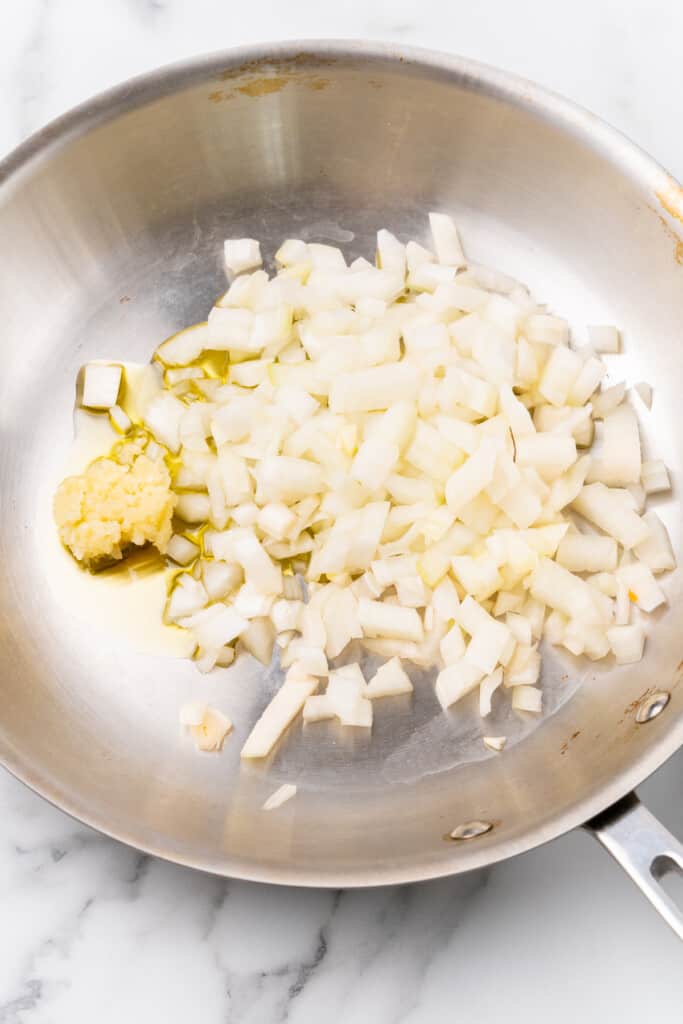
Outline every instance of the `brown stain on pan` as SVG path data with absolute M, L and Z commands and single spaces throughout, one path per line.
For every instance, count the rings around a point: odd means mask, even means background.
M 222 90 L 215 90 L 210 93 L 208 97 L 209 101 L 213 103 L 218 103 L 234 99 L 235 97 L 233 93 L 226 93 Z
M 220 103 L 234 99 L 239 94 L 252 98 L 259 98 L 280 92 L 292 83 L 314 91 L 320 91 L 326 88 L 330 83 L 329 79 L 311 74 L 303 74 L 299 72 L 293 72 L 285 74 L 255 76 L 244 80 L 244 75 L 230 87 L 226 87 L 211 92 L 208 97 L 209 101 L 213 103 Z
M 670 217 L 683 223 L 683 188 L 673 178 L 669 178 L 665 186 L 658 190 L 655 194 L 660 206 Z M 655 211 L 664 229 L 674 243 L 674 258 L 679 265 L 683 265 L 683 241 L 670 225 L 664 216 L 656 209 Z
M 571 743 L 575 741 L 581 734 L 581 730 L 575 730 L 571 735 L 568 740 L 565 741 L 560 748 L 560 753 L 563 757 L 567 752 Z
M 237 91 L 245 95 L 252 97 L 258 97 L 272 93 L 278 92 L 285 87 L 289 83 L 290 79 L 284 76 L 275 76 L 271 77 L 258 77 L 240 86 L 236 86 Z
M 260 98 L 267 95 L 276 94 L 291 84 L 296 84 L 315 91 L 323 90 L 330 84 L 329 79 L 320 76 L 315 69 L 337 64 L 336 58 L 323 58 L 305 52 L 280 59 L 265 58 L 249 61 L 220 73 L 216 78 L 224 86 L 209 94 L 209 100 L 215 104 L 231 99 L 240 94 L 253 98 Z
M 653 695 L 656 691 L 656 687 L 648 687 L 640 696 L 631 702 L 625 707 L 623 712 L 624 716 L 633 715 L 644 700 Z
M 338 63 L 337 58 L 326 58 L 314 55 L 310 53 L 302 52 L 295 55 L 278 59 L 262 58 L 245 62 L 235 68 L 228 69 L 222 72 L 217 76 L 220 81 L 229 81 L 247 74 L 258 74 L 268 70 L 277 70 L 278 73 L 291 74 L 303 68 L 307 69 L 332 66 Z
M 666 186 L 656 192 L 656 197 L 661 205 L 668 214 L 683 223 L 683 187 L 671 177 Z
M 670 226 L 665 217 L 660 214 L 657 214 L 659 220 L 667 234 L 674 243 L 674 259 L 679 265 L 683 265 L 683 241 Z

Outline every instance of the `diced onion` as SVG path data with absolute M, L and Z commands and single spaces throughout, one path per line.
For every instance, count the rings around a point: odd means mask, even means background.
M 84 370 L 82 399 L 81 403 L 84 408 L 99 410 L 109 410 L 116 405 L 122 381 L 123 370 L 120 365 L 95 363 L 88 363 Z
M 628 406 L 622 405 L 604 416 L 604 421 L 602 449 L 599 457 L 594 458 L 587 477 L 588 482 L 600 481 L 610 486 L 622 486 L 639 483 L 641 476 L 641 451 L 638 424 L 635 412 Z
M 620 349 L 620 337 L 617 328 L 613 326 L 604 325 L 588 326 L 588 334 L 590 344 L 595 351 L 609 353 L 618 353 Z
M 573 503 L 573 508 L 588 520 L 613 537 L 628 550 L 645 541 L 649 535 L 649 526 L 633 510 L 630 496 L 625 491 L 609 488 L 598 482 L 583 487 Z
M 664 463 L 660 460 L 644 461 L 641 470 L 641 482 L 646 494 L 659 493 L 669 491 L 671 487 L 668 471 Z
M 483 744 L 489 749 L 496 752 L 501 752 L 505 746 L 508 739 L 504 736 L 483 736 Z
M 188 727 L 198 749 L 206 752 L 219 751 L 227 734 L 232 731 L 233 725 L 229 717 L 213 708 L 196 705 L 186 706 L 181 713 L 181 722 Z M 200 707 L 203 713 L 199 716 Z
M 479 689 L 479 712 L 481 717 L 487 717 L 491 712 L 491 701 L 492 695 L 501 685 L 503 681 L 503 671 L 500 667 L 492 673 L 488 675 L 481 681 Z
M 283 784 L 268 797 L 262 806 L 262 810 L 269 811 L 276 809 L 295 796 L 297 792 L 297 786 L 293 784 Z
M 480 669 L 463 658 L 441 671 L 437 677 L 436 684 L 436 696 L 444 710 L 465 696 L 478 686 L 484 674 Z
M 379 668 L 375 674 L 368 682 L 365 691 L 365 696 L 371 699 L 410 693 L 414 690 L 409 677 L 404 670 L 398 658 L 392 658 Z
M 255 724 L 242 748 L 240 756 L 244 759 L 261 758 L 266 757 L 279 738 L 302 709 L 307 698 L 315 692 L 318 684 L 317 679 L 309 678 L 287 679 L 276 693 Z
M 641 562 L 636 561 L 631 564 L 621 566 L 616 573 L 617 578 L 626 586 L 630 599 L 642 610 L 649 613 L 666 602 L 666 596 L 656 581 L 652 572 L 648 566 Z
M 435 699 L 446 709 L 477 690 L 480 716 L 490 716 L 493 701 L 533 715 L 542 713 L 541 640 L 594 660 L 613 654 L 621 664 L 640 660 L 645 639 L 639 613 L 650 614 L 667 600 L 657 575 L 676 567 L 671 543 L 662 521 L 647 506 L 648 495 L 670 490 L 669 472 L 660 460 L 642 460 L 638 420 L 623 383 L 602 388 L 608 366 L 595 352 L 619 352 L 617 327 L 590 326 L 590 346 L 570 347 L 570 324 L 536 302 L 523 285 L 499 271 L 467 264 L 455 222 L 443 211 L 428 215 L 434 251 L 379 229 L 374 264 L 360 256 L 350 264 L 337 246 L 291 238 L 277 250 L 275 277 L 263 270 L 259 241 L 246 237 L 225 240 L 224 261 L 232 282 L 201 323 L 178 333 L 157 347 L 155 371 L 141 400 L 118 364 L 90 363 L 83 372 L 82 405 L 106 412 L 120 436 L 109 460 L 95 462 L 86 477 L 65 481 L 55 507 L 62 537 L 79 556 L 108 529 L 139 544 L 158 536 L 158 548 L 176 565 L 164 620 L 192 632 L 195 666 L 204 673 L 228 665 L 245 650 L 269 667 L 275 650 L 287 675 L 244 743 L 242 758 L 265 758 L 301 710 L 306 724 L 331 718 L 346 729 L 372 729 L 374 700 L 411 694 L 413 685 L 403 663 L 436 670 Z M 201 749 L 219 749 L 231 723 L 202 704 L 181 712 Z M 166 473 L 166 518 L 160 526 L 144 485 L 129 495 L 127 474 L 133 462 Z M 366 684 L 359 662 L 363 650 L 386 660 Z M 87 513 L 90 487 L 106 493 L 92 517 Z M 649 409 L 653 390 L 642 382 L 634 388 Z M 274 808 L 293 787 L 284 786 L 263 805 Z M 503 736 L 483 738 L 488 749 L 502 750 Z M 107 491 L 110 476 L 120 477 L 120 491 Z
M 512 695 L 512 706 L 515 710 L 528 712 L 536 714 L 540 714 L 542 709 L 542 692 L 534 686 L 522 685 L 518 685 L 513 688 Z
M 109 417 L 115 429 L 121 433 L 126 433 L 132 428 L 132 421 L 126 412 L 118 405 L 113 405 L 109 410 Z
M 177 534 L 172 536 L 167 545 L 166 554 L 175 561 L 178 565 L 186 565 L 193 561 L 200 553 L 199 547 L 192 541 L 180 535 Z
M 224 257 L 226 269 L 233 274 L 239 274 L 243 272 L 260 266 L 262 262 L 259 241 L 248 238 L 240 239 L 227 239 L 224 244 Z
M 676 563 L 669 536 L 665 526 L 654 511 L 645 512 L 644 519 L 650 531 L 650 535 L 634 548 L 634 552 L 640 562 L 644 563 L 653 573 L 660 573 L 675 569 Z
M 415 609 L 386 604 L 361 598 L 358 603 L 358 613 L 360 625 L 365 636 L 374 637 L 382 637 L 419 642 L 423 637 L 423 626 L 419 615 Z
M 557 550 L 557 562 L 572 572 L 591 572 L 612 571 L 616 569 L 618 553 L 617 544 L 613 538 L 604 536 L 575 533 L 569 533 L 561 540 Z
M 465 265 L 465 260 L 457 229 L 451 217 L 444 214 L 431 212 L 429 216 L 431 230 L 438 261 L 443 264 L 459 268 Z
M 628 664 L 638 662 L 642 659 L 645 640 L 644 628 L 640 623 L 631 625 L 617 625 L 607 630 L 607 637 L 618 664 Z
M 634 385 L 634 389 L 647 409 L 652 409 L 653 391 L 652 386 L 645 382 L 639 382 Z

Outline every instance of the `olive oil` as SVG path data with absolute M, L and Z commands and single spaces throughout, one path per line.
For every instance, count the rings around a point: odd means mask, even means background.
M 127 557 L 95 572 L 82 567 L 61 544 L 52 516 L 51 496 L 55 488 L 51 487 L 41 505 L 38 533 L 47 583 L 57 601 L 86 627 L 99 633 L 105 643 L 119 642 L 140 653 L 184 658 L 191 656 L 195 644 L 185 630 L 164 624 L 164 612 L 169 588 L 174 572 L 159 553 L 150 546 L 132 551 Z M 74 414 L 74 440 L 58 479 L 83 472 L 94 459 L 108 455 L 123 439 L 112 426 L 107 413 L 92 413 L 76 407 Z M 153 366 L 126 363 L 124 367 L 124 382 L 119 400 L 134 423 L 140 423 L 141 413 L 160 388 L 160 375 Z

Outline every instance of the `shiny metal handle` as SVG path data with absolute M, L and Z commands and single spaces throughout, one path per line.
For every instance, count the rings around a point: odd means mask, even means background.
M 660 879 L 671 871 L 683 874 L 683 844 L 678 840 L 641 804 L 635 793 L 631 793 L 599 815 L 587 822 L 585 826 L 621 866 L 638 886 L 642 892 L 679 937 L 683 940 L 683 909 L 676 904 L 661 884 Z

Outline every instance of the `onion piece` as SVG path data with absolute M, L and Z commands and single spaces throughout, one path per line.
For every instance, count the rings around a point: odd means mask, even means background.
M 607 353 L 618 353 L 620 349 L 620 337 L 617 328 L 613 326 L 601 325 L 588 326 L 588 334 L 590 344 L 595 351 Z
M 109 410 L 109 417 L 112 424 L 117 431 L 125 434 L 132 428 L 132 421 L 126 412 L 118 405 L 113 405 Z
M 275 632 L 271 621 L 265 617 L 252 617 L 248 623 L 247 627 L 240 635 L 240 644 L 262 664 L 267 666 L 271 664 L 275 639 Z
M 575 533 L 568 533 L 560 542 L 557 551 L 557 562 L 565 568 L 572 572 L 589 572 L 594 573 L 604 571 L 613 572 L 617 566 L 617 543 L 613 538 L 604 536 Z
M 540 655 L 535 645 L 529 646 L 518 644 L 511 659 L 505 667 L 503 681 L 505 688 L 513 688 L 523 685 L 533 686 L 540 678 L 541 662 Z
M 121 386 L 123 374 L 122 366 L 114 364 L 90 363 L 85 366 L 83 373 L 83 388 L 81 400 L 82 407 L 97 410 L 110 410 L 117 402 Z
M 607 368 L 603 361 L 594 357 L 589 357 L 584 363 L 578 374 L 575 378 L 568 392 L 568 403 L 574 406 L 581 406 L 591 398 L 607 372 Z
M 657 582 L 648 566 L 641 562 L 636 561 L 628 565 L 622 565 L 616 572 L 617 579 L 622 581 L 626 587 L 630 598 L 639 608 L 648 613 L 653 611 L 662 604 L 666 603 L 666 596 Z
M 492 672 L 504 653 L 511 639 L 511 633 L 507 626 L 491 617 L 481 606 L 468 595 L 461 606 L 459 615 L 460 623 L 470 635 L 471 639 L 466 651 L 466 660 L 481 670 L 482 675 Z
M 499 449 L 497 444 L 492 440 L 487 439 L 482 442 L 480 446 L 466 461 L 462 466 L 454 471 L 447 481 L 445 491 L 446 499 L 449 509 L 453 515 L 457 515 L 467 503 L 479 495 L 492 480 L 497 456 Z
M 495 752 L 501 752 L 505 746 L 508 738 L 504 736 L 499 736 L 495 737 L 491 736 L 483 736 L 483 744 L 489 749 Z
M 600 625 L 610 621 L 611 615 L 611 602 L 584 581 L 548 558 L 542 558 L 531 576 L 529 588 L 531 595 L 538 600 L 571 618 L 576 618 L 588 625 Z
M 516 461 L 519 466 L 529 466 L 534 468 L 545 481 L 553 481 L 562 475 L 577 460 L 576 444 L 573 438 L 554 433 L 536 434 L 518 438 L 516 445 Z
M 320 466 L 310 460 L 277 455 L 271 455 L 264 458 L 259 462 L 254 472 L 257 483 L 257 498 L 260 503 L 276 502 L 291 504 L 315 493 L 319 493 L 323 488 L 323 478 Z
M 330 699 L 326 694 L 310 696 L 306 699 L 303 708 L 303 719 L 305 723 L 314 722 L 333 719 L 336 715 L 334 707 Z
M 558 611 L 552 611 L 545 622 L 544 637 L 551 645 L 559 645 L 563 643 L 566 634 L 567 618 Z
M 614 654 L 617 664 L 629 664 L 638 662 L 642 659 L 645 640 L 645 634 L 643 626 L 639 623 L 631 625 L 620 625 L 614 626 L 607 631 L 607 638 Z
M 268 797 L 262 806 L 262 810 L 269 811 L 276 809 L 295 796 L 297 792 L 297 786 L 293 784 L 283 784 Z
M 652 386 L 645 382 L 639 382 L 634 385 L 634 389 L 637 393 L 645 406 L 649 410 L 652 408 L 653 392 Z
M 414 687 L 402 666 L 399 658 L 394 657 L 381 666 L 367 684 L 365 691 L 365 696 L 370 699 L 374 699 L 411 693 Z
M 440 641 L 440 653 L 446 666 L 461 660 L 465 654 L 466 646 L 462 631 L 456 622 Z
M 603 444 L 600 456 L 593 458 L 587 478 L 588 483 L 598 480 L 609 486 L 622 486 L 639 483 L 641 476 L 641 450 L 638 423 L 634 411 L 625 404 L 604 416 Z
M 569 341 L 569 328 L 567 322 L 561 318 L 545 314 L 532 314 L 525 319 L 522 327 L 523 333 L 527 340 L 531 342 L 553 345 L 567 345 Z
M 596 419 L 601 419 L 613 411 L 620 405 L 624 398 L 626 389 L 623 382 L 612 386 L 602 391 L 592 398 L 593 414 Z
M 522 645 L 531 646 L 532 642 L 532 634 L 531 625 L 528 619 L 524 615 L 508 612 L 505 617 L 505 624 L 510 631 L 516 642 Z
M 438 262 L 443 264 L 457 268 L 465 267 L 466 263 L 457 229 L 454 222 L 450 216 L 440 213 L 430 212 L 429 217 L 430 226 Z
M 165 616 L 168 621 L 174 622 L 193 614 L 202 609 L 208 604 L 209 598 L 204 585 L 186 572 L 177 577 L 166 607 Z
M 422 622 L 417 612 L 411 608 L 404 608 L 362 598 L 358 602 L 358 612 L 359 620 L 364 636 L 388 638 L 415 642 L 419 642 L 424 638 Z
M 484 674 L 479 667 L 473 665 L 464 658 L 442 670 L 437 677 L 435 689 L 437 698 L 443 709 L 445 710 L 477 687 Z
M 198 749 L 207 752 L 220 751 L 225 737 L 233 730 L 233 724 L 227 716 L 215 709 L 205 706 L 204 713 L 200 722 L 188 723 L 188 727 Z
M 542 710 L 542 692 L 533 686 L 523 685 L 518 685 L 513 688 L 512 693 L 512 706 L 514 710 L 527 712 L 535 714 L 540 714 Z
M 646 494 L 659 493 L 669 491 L 671 487 L 668 471 L 664 463 L 660 460 L 652 460 L 650 461 L 643 461 L 641 469 L 641 482 Z
M 275 694 L 253 727 L 239 755 L 244 759 L 262 758 L 267 756 L 277 741 L 304 706 L 305 700 L 314 693 L 318 685 L 318 680 L 313 678 L 287 678 L 281 687 Z
M 420 375 L 413 366 L 406 363 L 396 363 L 354 372 L 340 374 L 332 383 L 329 396 L 329 408 L 336 413 L 346 413 L 365 412 L 375 410 L 386 410 L 399 401 L 414 400 L 417 395 L 420 383 Z
M 570 349 L 561 345 L 553 348 L 543 370 L 538 385 L 538 392 L 549 402 L 555 406 L 565 406 L 573 384 L 582 368 L 581 359 Z
M 233 609 L 217 603 L 199 611 L 188 617 L 182 619 L 180 624 L 191 630 L 200 648 L 218 651 L 222 647 L 230 643 L 246 631 L 249 625 L 248 621 L 237 614 Z
M 201 724 L 207 712 L 207 704 L 199 702 L 190 702 L 181 706 L 179 714 L 179 720 L 181 725 L 186 726 L 196 726 Z
M 180 449 L 180 423 L 187 407 L 170 393 L 165 393 L 154 399 L 147 409 L 145 416 L 145 424 L 157 441 L 175 454 Z
M 638 560 L 648 566 L 652 573 L 659 573 L 671 570 L 677 566 L 667 529 L 654 511 L 645 513 L 643 518 L 650 531 L 650 536 L 633 549 Z
M 171 537 L 166 548 L 166 555 L 178 564 L 185 566 L 192 562 L 199 554 L 199 547 L 192 541 L 180 535 L 176 534 Z
M 164 341 L 156 350 L 155 357 L 166 366 L 176 367 L 177 366 L 184 367 L 198 359 L 204 351 L 210 348 L 208 324 L 206 322 L 194 325 L 181 331 Z
M 617 489 L 612 489 L 599 482 L 584 486 L 573 502 L 573 508 L 588 520 L 613 537 L 627 549 L 633 548 L 648 538 L 650 532 L 646 522 L 633 511 L 631 500 L 627 492 Z
M 500 667 L 480 681 L 479 689 L 479 713 L 481 717 L 487 717 L 491 712 L 492 701 L 491 700 L 493 694 L 501 685 L 503 681 L 503 669 Z
M 450 577 L 445 577 L 438 584 L 432 594 L 432 607 L 444 621 L 457 620 L 460 612 L 460 602 L 455 585 Z
M 380 269 L 392 270 L 405 276 L 406 270 L 406 248 L 393 234 L 385 229 L 377 231 L 377 264 Z
M 227 271 L 233 274 L 239 274 L 262 265 L 259 241 L 249 238 L 241 239 L 227 239 L 224 243 L 224 260 Z

